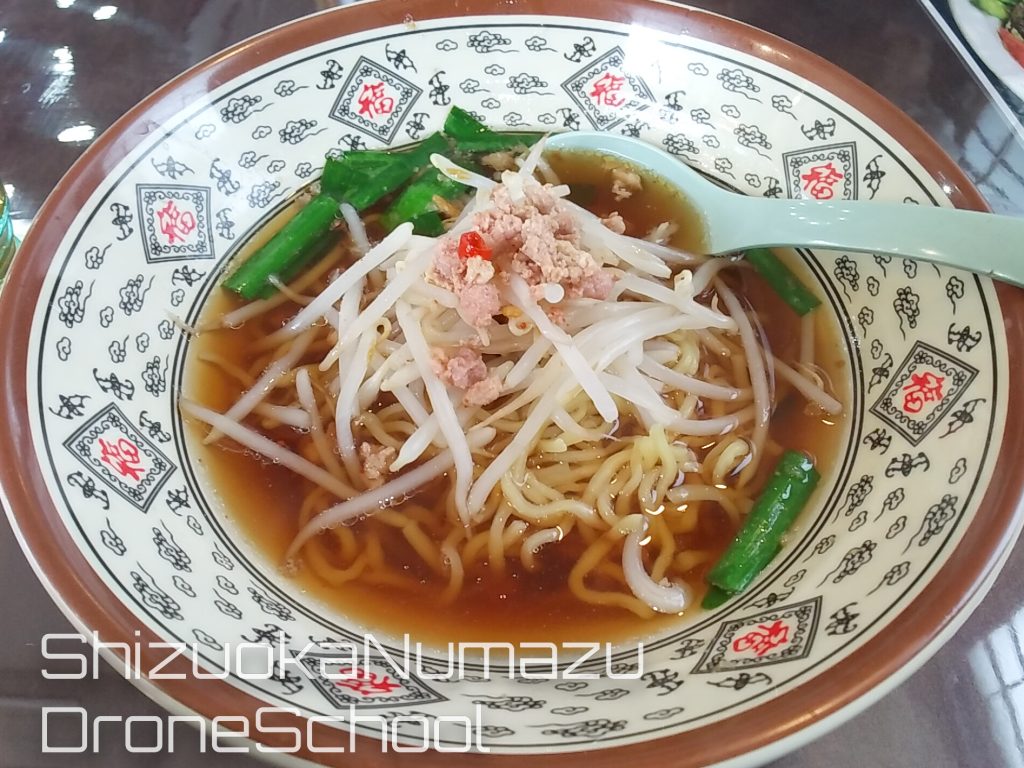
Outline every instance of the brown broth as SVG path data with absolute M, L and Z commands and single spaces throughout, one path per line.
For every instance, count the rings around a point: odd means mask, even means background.
M 677 616 L 643 620 L 624 610 L 587 604 L 575 598 L 566 585 L 567 575 L 583 547 L 577 536 L 543 549 L 537 556 L 540 567 L 532 573 L 510 559 L 500 575 L 483 563 L 467 569 L 463 590 L 453 604 L 443 605 L 439 597 L 447 579 L 429 571 L 398 530 L 371 519 L 354 524 L 377 528 L 389 562 L 399 563 L 410 584 L 408 590 L 353 581 L 336 588 L 322 583 L 307 567 L 293 577 L 304 593 L 378 634 L 398 636 L 407 633 L 424 643 L 618 641 L 652 634 L 680 620 Z M 193 443 L 233 527 L 273 564 L 279 563 L 297 530 L 297 516 L 305 487 L 290 472 L 231 445 L 203 448 L 196 438 Z M 645 178 L 645 192 L 619 202 L 610 195 L 609 166 L 576 155 L 550 159 L 559 177 L 575 184 L 593 184 L 599 192 L 588 208 L 602 216 L 617 210 L 627 221 L 628 233 L 642 235 L 667 218 L 679 221 L 681 231 L 672 244 L 685 248 L 700 243 L 699 216 L 665 185 Z M 214 367 L 194 360 L 210 350 L 246 368 L 252 362 L 249 350 L 260 335 L 255 323 L 238 330 L 202 333 L 191 346 L 185 393 L 220 411 L 226 410 L 242 391 L 239 385 Z M 807 413 L 801 398 L 791 393 L 778 404 L 769 435 L 781 447 L 808 451 L 820 466 L 827 466 L 835 457 L 842 419 L 827 421 Z M 760 315 L 773 352 L 782 359 L 795 359 L 800 336 L 800 320 L 750 269 L 740 270 L 735 286 Z M 816 320 L 815 360 L 837 384 L 846 380 L 832 317 L 822 310 Z M 677 540 L 721 553 L 735 532 L 723 510 L 715 508 L 702 513 L 698 531 Z M 239 305 L 236 299 L 218 290 L 204 309 L 204 319 L 213 319 Z M 417 503 L 442 496 L 444 480 L 414 498 Z M 698 591 L 709 563 L 687 575 Z M 295 312 L 288 304 L 275 313 L 275 323 Z M 799 273 L 804 270 L 794 255 L 781 254 Z M 276 221 L 258 235 L 261 241 L 278 225 Z M 587 583 L 601 589 L 600 580 L 591 576 Z M 761 483 L 770 467 L 764 466 L 757 481 Z
M 701 252 L 704 239 L 704 226 L 702 216 L 696 208 L 665 181 L 655 176 L 641 173 L 643 189 L 625 200 L 617 200 L 612 192 L 612 169 L 631 167 L 622 161 L 586 152 L 551 152 L 544 156 L 560 180 L 568 180 L 573 188 L 580 188 L 593 198 L 579 203 L 603 218 L 614 212 L 621 213 L 626 223 L 626 234 L 642 238 L 665 220 L 675 221 L 678 233 L 671 239 L 674 246 L 693 252 Z

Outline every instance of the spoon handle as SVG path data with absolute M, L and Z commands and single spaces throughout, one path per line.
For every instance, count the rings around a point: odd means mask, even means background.
M 825 202 L 801 200 L 750 198 L 731 194 L 727 209 L 723 206 L 720 214 L 709 221 L 710 250 L 716 254 L 753 247 L 776 247 L 791 246 L 843 251 L 889 254 L 973 271 L 1020 286 L 1024 285 L 1024 219 L 977 212 L 904 204 L 857 201 Z

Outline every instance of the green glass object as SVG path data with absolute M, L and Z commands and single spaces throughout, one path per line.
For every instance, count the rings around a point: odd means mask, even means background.
M 4 282 L 17 246 L 17 242 L 14 236 L 9 203 L 4 187 L 0 183 L 0 286 Z

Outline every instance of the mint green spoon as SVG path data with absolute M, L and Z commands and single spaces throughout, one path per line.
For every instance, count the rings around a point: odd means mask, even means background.
M 583 151 L 619 157 L 640 168 L 647 169 L 677 187 L 702 217 L 705 227 L 704 254 L 717 255 L 758 247 L 805 247 L 819 249 L 889 254 L 968 270 L 1024 287 L 1024 219 L 977 212 L 924 206 L 862 201 L 829 202 L 749 197 L 719 187 L 675 157 L 638 139 L 610 133 L 583 131 L 553 135 L 546 141 L 547 150 Z

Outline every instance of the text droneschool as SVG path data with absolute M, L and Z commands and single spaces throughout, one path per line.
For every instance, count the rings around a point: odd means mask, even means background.
M 311 642 L 297 651 L 289 647 L 286 634 L 279 632 L 274 642 L 225 644 L 217 654 L 185 642 L 103 642 L 95 631 L 90 637 L 82 634 L 50 634 L 42 637 L 41 652 L 45 660 L 60 663 L 41 669 L 45 679 L 68 680 L 98 679 L 101 655 L 121 657 L 124 678 L 141 680 L 224 679 L 231 675 L 244 680 L 275 679 L 293 670 L 311 678 L 340 682 L 364 679 L 367 668 L 384 666 L 396 679 L 453 680 L 497 677 L 538 680 L 639 679 L 644 673 L 642 642 L 633 650 L 614 652 L 611 643 L 449 643 L 446 651 L 426 650 L 405 635 L 401 650 L 390 649 L 368 633 L 361 643 L 347 641 Z M 130 753 L 174 752 L 179 724 L 199 730 L 199 752 L 235 753 L 239 752 L 340 753 L 357 751 L 358 733 L 375 738 L 383 752 L 490 752 L 482 743 L 483 711 L 477 702 L 473 716 L 449 714 L 426 717 L 418 713 L 387 718 L 349 707 L 345 714 L 311 716 L 294 707 L 261 707 L 253 719 L 235 715 L 206 719 L 197 715 L 129 716 L 90 713 L 83 707 L 42 707 L 42 752 L 47 753 L 97 753 L 114 738 Z M 305 718 L 304 725 L 281 725 L 281 717 Z M 318 728 L 321 724 L 344 728 L 335 735 Z M 260 735 L 279 739 L 274 747 L 260 742 Z M 191 668 L 182 673 L 180 661 L 191 661 Z M 64 738 L 56 739 L 58 729 Z

